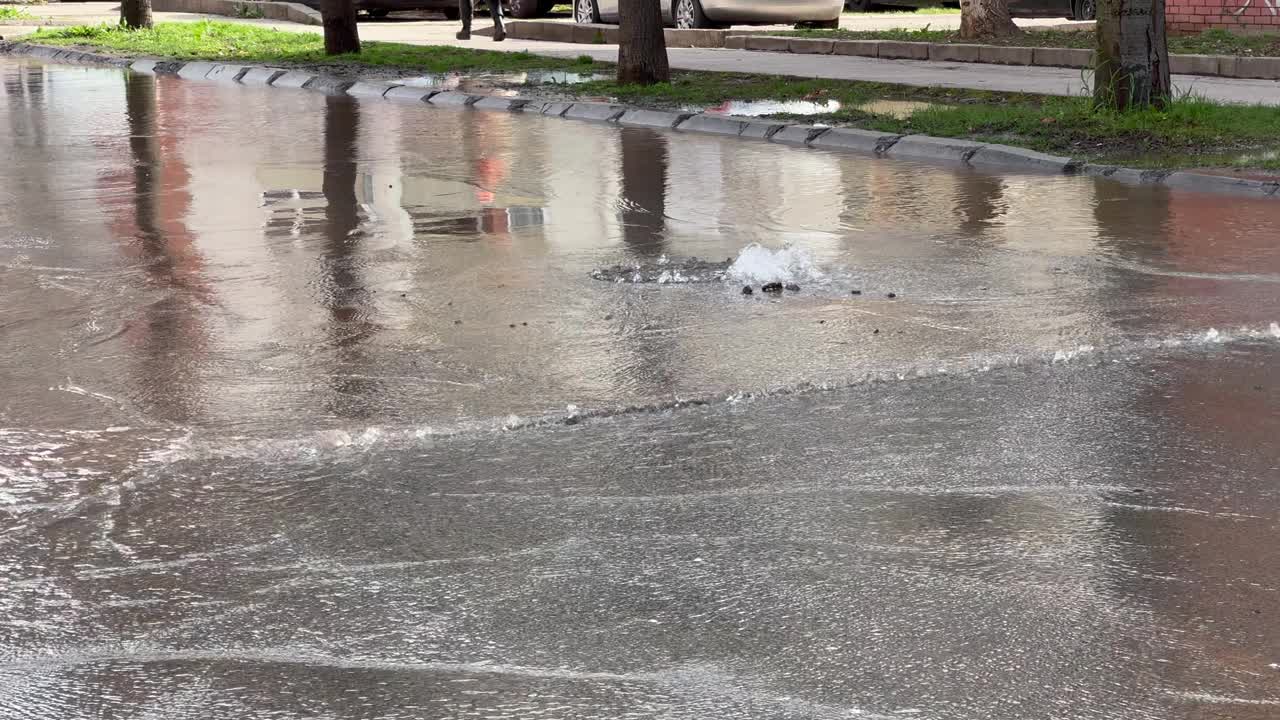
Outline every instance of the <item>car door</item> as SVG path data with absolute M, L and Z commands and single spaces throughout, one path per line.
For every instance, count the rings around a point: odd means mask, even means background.
M 619 0 L 596 0 L 597 4 L 598 13 L 602 22 L 616 24 L 619 20 Z

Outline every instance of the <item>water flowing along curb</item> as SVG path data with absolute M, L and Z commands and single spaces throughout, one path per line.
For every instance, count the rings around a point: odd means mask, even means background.
M 23 55 L 55 62 L 103 64 L 148 74 L 166 74 L 189 80 L 312 90 L 330 94 L 344 94 L 365 100 L 376 99 L 482 111 L 520 112 L 624 126 L 737 137 L 786 145 L 972 168 L 992 172 L 1003 170 L 1026 173 L 1099 176 L 1134 185 L 1158 185 L 1183 190 L 1280 198 L 1280 183 L 1172 170 L 1142 170 L 1090 163 L 1011 146 L 921 135 L 900 135 L 858 129 L 776 123 L 756 118 L 646 109 L 616 104 L 492 96 L 363 80 L 344 80 L 303 70 L 208 62 L 185 62 L 147 58 L 132 59 L 24 43 L 0 43 L 0 54 Z

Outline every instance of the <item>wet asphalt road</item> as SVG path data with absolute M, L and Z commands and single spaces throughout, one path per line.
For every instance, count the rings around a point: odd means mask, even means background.
M 1279 208 L 1275 203 L 1131 188 L 1082 178 L 998 177 L 755 144 L 486 113 L 463 113 L 10 62 L 2 63 L 0 184 L 0 718 L 587 718 L 1270 719 L 1280 714 L 1280 577 L 1274 548 L 1280 517 Z M 589 275 L 615 263 L 679 267 L 685 258 L 736 258 L 749 243 L 797 249 L 799 293 L 741 295 L 739 282 L 610 284 Z

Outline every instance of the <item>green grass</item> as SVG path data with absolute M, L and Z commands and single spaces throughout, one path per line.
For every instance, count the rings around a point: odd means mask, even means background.
M 0 20 L 20 20 L 33 19 L 33 16 L 24 7 L 0 6 Z
M 539 57 L 526 53 L 507 53 L 438 46 L 419 46 L 395 43 L 365 42 L 359 55 L 325 56 L 322 35 L 311 32 L 286 32 L 245 24 L 203 21 L 191 23 L 159 23 L 152 30 L 128 31 L 115 26 L 83 26 L 43 31 L 31 38 L 35 42 L 52 45 L 83 45 L 122 55 L 145 55 L 190 60 L 198 59 L 276 64 L 339 64 L 410 68 L 426 72 L 471 71 L 494 72 L 534 69 L 561 69 L 573 66 L 573 61 Z
M 1169 51 L 1176 54 L 1204 54 L 1254 56 L 1280 56 L 1280 35 L 1272 34 L 1242 35 L 1219 29 L 1210 29 L 1196 35 L 1168 37 Z M 926 28 L 917 30 L 907 29 L 896 29 L 873 31 L 827 30 L 807 30 L 785 31 L 776 34 L 821 38 L 859 40 L 883 40 L 940 43 L 965 43 L 974 41 L 961 39 L 957 30 L 935 30 Z M 1093 32 L 1074 31 L 1033 30 L 1013 37 L 986 41 L 983 43 L 1009 46 L 1082 48 L 1091 49 L 1096 45 Z
M 609 80 L 542 88 L 558 97 L 609 98 L 646 107 L 703 109 L 731 100 L 833 100 L 841 103 L 837 111 L 788 119 L 859 127 L 897 133 L 915 133 L 1007 143 L 1091 160 L 1159 167 L 1238 165 L 1241 154 L 1251 154 L 1250 167 L 1279 169 L 1277 130 L 1280 125 L 1280 109 L 1258 106 L 1222 105 L 1191 98 L 1178 99 L 1166 112 L 1146 111 L 1121 114 L 1095 111 L 1089 99 L 944 88 L 922 88 L 890 84 L 729 73 L 677 72 L 671 83 L 652 86 L 620 86 Z M 367 42 L 361 55 L 324 57 L 320 34 L 282 32 L 245 24 L 201 22 L 157 25 L 154 30 L 130 32 L 111 27 L 82 27 L 46 31 L 33 38 L 38 43 L 86 46 L 118 54 L 275 64 L 303 64 L 326 72 L 341 64 L 351 69 L 384 68 L 405 74 L 455 71 L 494 72 L 545 69 L 580 69 L 592 65 L 607 73 L 609 64 L 589 62 L 589 56 L 574 60 L 543 58 L 528 54 Z M 864 104 L 885 99 L 934 103 L 932 107 L 899 118 L 868 111 Z

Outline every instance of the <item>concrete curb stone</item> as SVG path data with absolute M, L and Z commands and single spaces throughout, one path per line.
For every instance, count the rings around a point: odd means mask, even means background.
M 1280 78 L 1280 58 L 1266 57 L 1240 57 L 1236 59 L 1235 77 L 1246 78 L 1272 79 Z
M 836 128 L 818 136 L 808 144 L 815 148 L 826 149 L 850 150 L 871 155 L 879 154 L 881 146 L 898 136 L 887 133 L 848 128 Z
M 928 60 L 933 61 L 942 61 L 975 63 L 980 61 L 980 46 L 964 44 L 940 44 L 930 44 L 928 50 Z
M 1171 55 L 1169 56 L 1170 64 L 1170 72 L 1177 74 L 1214 75 L 1219 74 L 1219 60 L 1218 56 L 1200 55 Z
M 309 90 L 331 95 L 344 95 L 349 88 L 355 85 L 355 82 L 326 76 L 315 76 L 302 87 Z
M 894 144 L 886 153 L 890 158 L 946 162 L 964 164 L 985 144 L 958 139 L 942 138 L 920 135 L 906 135 Z
M 288 71 L 271 82 L 272 87 L 299 89 L 306 87 L 317 76 L 301 71 Z
M 732 35 L 725 38 L 724 48 L 727 49 L 746 50 L 746 43 L 749 36 L 741 35 Z
M 178 77 L 185 79 L 204 79 L 213 68 L 215 64 L 206 62 L 187 62 L 177 72 Z
M 1034 49 L 1027 47 L 1011 47 L 984 45 L 979 45 L 979 62 L 991 64 L 1014 65 L 1028 66 L 1033 64 Z
M 469 106 L 476 102 L 480 97 L 468 94 L 451 91 L 445 91 L 437 94 L 431 97 L 427 102 L 433 105 L 456 107 L 462 107 Z
M 1184 171 L 1176 171 L 1163 178 L 1163 184 L 1171 188 L 1205 192 L 1219 192 L 1244 193 L 1266 197 L 1274 195 L 1280 187 L 1278 183 L 1226 176 L 1211 175 Z
M 573 103 L 562 116 L 570 119 L 592 121 L 608 122 L 617 120 L 627 109 L 621 106 L 597 103 Z
M 750 36 L 746 38 L 745 50 L 788 52 L 790 45 L 790 38 L 786 37 L 764 36 Z
M 204 79 L 225 83 L 237 82 L 239 78 L 250 70 L 250 66 L 240 65 L 226 65 L 220 64 L 214 66 Z
M 547 115 L 561 117 L 572 107 L 573 103 L 560 101 L 555 101 L 545 104 L 541 111 L 542 115 Z
M 383 99 L 406 102 L 428 102 L 431 97 L 439 92 L 425 87 L 396 86 L 389 89 L 383 96 Z
M 807 146 L 812 139 L 828 130 L 827 128 L 797 125 L 786 125 L 768 137 L 771 142 L 790 145 Z
M 832 54 L 834 41 L 814 38 L 791 38 L 788 43 L 788 49 L 791 53 L 802 54 Z
M 682 122 L 690 118 L 693 114 L 639 109 L 641 110 L 628 110 L 617 119 L 618 124 L 627 127 L 636 127 L 662 129 L 673 129 Z
M 762 140 L 769 140 L 786 126 L 782 124 L 772 124 L 764 122 L 748 122 L 743 128 L 739 136 L 743 138 Z
M 143 74 L 155 74 L 156 65 L 161 61 L 154 59 L 147 58 L 133 61 L 128 66 L 132 71 Z
M 929 43 L 887 41 L 880 41 L 877 50 L 877 57 L 884 58 L 924 60 L 929 60 Z
M 524 107 L 529 102 L 527 99 L 506 97 L 490 96 L 482 96 L 480 99 L 471 104 L 473 108 L 481 110 L 510 111 L 518 110 Z
M 239 82 L 244 85 L 261 86 L 271 85 L 273 81 L 285 73 L 286 71 L 282 69 L 259 67 L 250 68 L 250 69 L 240 77 Z
M 833 44 L 833 54 L 837 55 L 871 57 L 879 57 L 879 51 L 880 41 L 870 40 L 848 40 L 844 41 L 838 41 Z
M 381 98 L 391 89 L 396 86 L 389 83 L 368 82 L 364 81 L 358 81 L 346 89 L 346 94 L 354 97 L 367 98 Z
M 1078 68 L 1088 68 L 1094 65 L 1094 51 L 1089 49 L 1067 48 L 1033 48 L 1032 65 L 1040 66 Z
M 1001 145 L 982 145 L 966 162 L 975 167 L 1016 167 L 1041 170 L 1065 174 L 1071 174 L 1076 172 L 1081 164 L 1069 158 L 1051 155 L 1027 149 Z
M 737 136 L 742 134 L 750 122 L 729 117 L 715 115 L 697 114 L 680 123 L 676 129 L 685 132 L 692 132 L 709 134 Z

